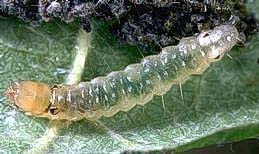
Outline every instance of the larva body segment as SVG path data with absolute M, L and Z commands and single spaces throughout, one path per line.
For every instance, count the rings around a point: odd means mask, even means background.
M 177 46 L 170 46 L 162 49 L 161 54 L 145 57 L 140 63 L 127 66 L 124 70 L 113 72 L 104 77 L 99 77 L 94 79 L 89 82 L 83 82 L 76 85 L 59 85 L 55 86 L 51 89 L 50 104 L 48 110 L 40 115 L 53 119 L 57 119 L 78 120 L 84 118 L 91 120 L 96 120 L 103 116 L 108 117 L 112 116 L 120 111 L 128 111 L 136 105 L 144 105 L 152 99 L 154 95 L 163 95 L 170 89 L 172 85 L 182 83 L 192 74 L 200 74 L 209 67 L 210 63 L 218 60 L 237 43 L 238 33 L 235 27 L 231 25 L 221 25 L 210 31 L 203 32 L 196 37 L 189 37 L 181 40 Z M 14 100 L 18 103 L 21 104 L 18 100 Z M 30 114 L 34 114 L 32 110 Z

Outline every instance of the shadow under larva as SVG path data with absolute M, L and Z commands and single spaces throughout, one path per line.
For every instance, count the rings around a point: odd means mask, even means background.
M 238 32 L 234 25 L 230 24 L 224 24 L 216 27 L 212 30 L 205 31 L 198 35 L 193 37 L 188 37 L 181 40 L 177 46 L 170 46 L 163 48 L 160 54 L 145 57 L 140 63 L 128 65 L 124 70 L 120 71 L 112 72 L 106 76 L 95 78 L 88 82 L 83 82 L 73 85 L 55 85 L 51 86 L 44 83 L 40 83 L 31 81 L 25 81 L 15 82 L 7 89 L 6 94 L 16 106 L 27 114 L 39 117 L 46 117 L 50 119 L 62 120 L 63 119 L 75 121 L 84 118 L 91 120 L 96 120 L 103 116 L 110 117 L 121 111 L 128 111 L 137 105 L 144 105 L 152 99 L 154 95 L 164 95 L 175 84 L 183 83 L 189 77 L 193 74 L 200 74 L 210 66 L 210 63 L 220 60 L 224 54 L 230 50 L 238 41 Z

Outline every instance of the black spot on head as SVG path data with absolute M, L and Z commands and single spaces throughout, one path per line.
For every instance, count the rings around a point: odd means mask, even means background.
M 57 84 L 55 84 L 51 86 L 51 90 L 59 88 L 59 85 Z
M 49 112 L 53 115 L 55 115 L 59 113 L 59 110 L 55 107 L 51 107 L 49 110 Z
M 259 56 L 257 59 L 257 64 L 259 64 Z

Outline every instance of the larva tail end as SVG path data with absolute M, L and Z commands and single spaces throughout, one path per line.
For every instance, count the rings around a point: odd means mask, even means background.
M 211 60 L 212 62 L 220 60 L 225 53 L 229 51 L 230 51 L 231 48 L 237 44 L 238 40 L 239 33 L 235 26 L 231 25 L 221 25 L 216 27 L 212 30 L 202 32 L 197 38 L 198 41 L 203 51 L 206 51 L 205 55 L 206 55 L 210 62 Z
M 10 99 L 12 103 L 27 114 L 38 116 L 42 116 L 45 114 L 47 114 L 50 104 L 49 100 L 51 92 L 49 85 L 43 83 L 39 83 L 31 81 L 21 81 L 19 82 L 15 82 L 6 89 L 5 95 Z

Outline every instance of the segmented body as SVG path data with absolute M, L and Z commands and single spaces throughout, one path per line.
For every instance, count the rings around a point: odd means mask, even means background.
M 112 116 L 119 111 L 128 111 L 136 105 L 144 105 L 151 100 L 154 95 L 163 95 L 170 89 L 173 84 L 178 84 L 184 82 L 191 74 L 200 74 L 209 67 L 209 64 L 217 59 L 220 52 L 224 53 L 232 48 L 236 44 L 238 33 L 234 27 L 229 25 L 224 25 L 214 29 L 212 32 L 201 34 L 197 37 L 191 37 L 181 40 L 177 46 L 172 46 L 164 48 L 160 54 L 146 57 L 140 63 L 127 66 L 124 70 L 111 73 L 104 77 L 98 77 L 88 82 L 83 82 L 76 85 L 60 85 L 53 89 L 51 100 L 52 106 L 56 106 L 58 108 L 66 108 L 69 117 L 80 118 L 86 118 L 90 120 L 95 120 L 103 116 L 108 117 Z M 213 38 L 217 41 L 206 46 L 207 41 L 213 42 Z M 209 38 L 211 40 L 206 40 L 206 35 L 210 35 Z M 224 33 L 229 34 L 229 35 L 222 34 Z M 67 107 L 61 107 L 65 105 Z
M 18 82 L 8 88 L 7 94 L 13 101 L 15 105 L 28 114 L 40 117 L 46 117 L 53 119 L 79 120 L 83 118 L 90 120 L 96 120 L 103 116 L 108 117 L 115 115 L 118 111 L 128 111 L 137 105 L 144 105 L 152 99 L 154 95 L 163 95 L 171 88 L 173 84 L 177 84 L 182 83 L 193 74 L 200 74 L 209 67 L 210 63 L 218 60 L 237 43 L 238 33 L 236 28 L 232 25 L 222 25 L 217 27 L 213 30 L 204 32 L 195 37 L 189 37 L 181 40 L 177 46 L 170 46 L 162 49 L 161 54 L 146 57 L 139 63 L 130 65 L 121 71 L 112 72 L 106 76 L 102 77 L 98 77 L 88 82 L 84 82 L 74 85 L 56 85 L 51 88 L 46 84 L 29 81 Z

